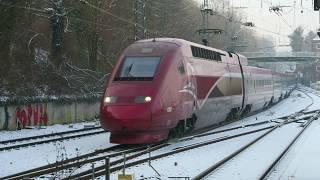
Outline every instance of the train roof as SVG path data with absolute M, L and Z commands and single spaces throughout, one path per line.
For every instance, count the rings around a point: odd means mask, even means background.
M 193 46 L 201 48 L 206 49 L 220 53 L 223 57 L 224 55 L 223 61 L 225 62 L 237 64 L 237 60 L 238 61 L 236 56 L 238 55 L 240 59 L 241 64 L 244 65 L 248 65 L 248 62 L 246 57 L 240 54 L 237 54 L 237 55 L 234 53 L 224 51 L 220 49 L 212 48 L 214 47 L 205 46 L 201 44 L 199 44 L 182 39 L 176 38 L 152 38 L 154 39 L 150 39 L 140 40 L 135 43 L 153 42 L 155 41 L 158 42 L 163 42 L 172 43 L 177 45 L 181 47 L 182 46 Z
M 227 52 L 224 51 L 219 49 L 214 48 L 207 46 L 206 46 L 192 42 L 182 39 L 176 38 L 175 38 L 153 38 L 155 39 L 150 39 L 140 40 L 135 43 L 148 42 L 155 42 L 153 41 L 161 42 L 165 42 L 172 43 L 176 44 L 180 46 L 186 45 L 195 46 L 202 48 L 216 51 L 225 55 L 227 55 Z

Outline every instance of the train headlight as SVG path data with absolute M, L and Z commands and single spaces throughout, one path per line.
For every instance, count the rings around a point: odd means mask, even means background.
M 108 104 L 113 103 L 115 102 L 117 98 L 115 97 L 110 96 L 106 96 L 104 99 L 104 104 Z
M 146 96 L 144 100 L 146 101 L 144 102 L 151 102 L 152 98 L 150 96 Z
M 152 98 L 149 96 L 139 96 L 135 98 L 135 102 L 138 103 L 148 103 L 152 101 Z

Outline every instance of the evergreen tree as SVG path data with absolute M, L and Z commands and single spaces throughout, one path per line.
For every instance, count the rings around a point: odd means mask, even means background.
M 303 51 L 304 43 L 304 39 L 303 34 L 304 30 L 303 27 L 299 26 L 300 27 L 296 28 L 292 34 L 288 36 L 290 40 L 290 45 L 292 49 L 293 52 L 299 52 Z

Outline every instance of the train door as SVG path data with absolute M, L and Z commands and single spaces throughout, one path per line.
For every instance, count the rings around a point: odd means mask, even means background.
M 242 105 L 243 90 L 242 83 L 242 77 L 241 70 L 239 64 L 235 64 L 234 60 L 233 62 L 232 60 L 231 62 L 227 64 L 228 78 L 228 85 L 227 83 L 228 91 L 228 97 L 230 98 L 231 106 L 230 108 L 232 112 L 237 114 L 241 109 Z
M 271 97 L 273 102 L 276 102 L 278 99 L 279 94 L 281 91 L 279 93 L 279 79 L 278 75 L 273 72 L 271 72 L 271 78 L 273 82 L 274 82 L 272 87 L 271 90 L 272 90 Z
M 245 94 L 244 99 L 244 109 L 249 103 L 247 102 L 249 102 L 250 86 L 250 73 L 248 73 L 247 67 L 243 66 L 243 78 L 244 78 L 243 82 L 244 84 L 242 85 L 243 93 Z

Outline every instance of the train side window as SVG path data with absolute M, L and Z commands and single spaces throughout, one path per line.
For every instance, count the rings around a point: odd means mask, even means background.
M 197 51 L 198 53 L 196 57 L 201 57 L 201 49 L 199 48 L 197 48 Z
M 192 55 L 195 56 L 196 56 L 196 49 L 193 45 L 191 48 L 192 52 Z
M 197 57 L 198 53 L 197 49 L 198 48 L 194 47 L 194 57 Z
M 210 51 L 210 59 L 213 60 L 214 60 L 213 55 L 214 57 L 213 52 L 214 51 Z
M 210 50 L 206 50 L 206 59 L 210 60 Z
M 216 56 L 216 52 L 213 51 L 213 59 L 216 60 L 217 60 Z
M 223 61 L 221 60 L 221 56 L 218 52 L 217 54 L 217 61 Z
M 203 53 L 201 48 L 199 48 L 199 56 L 197 57 L 202 58 L 202 55 Z
M 205 55 L 205 49 L 201 48 L 201 58 L 206 58 L 204 57 Z

